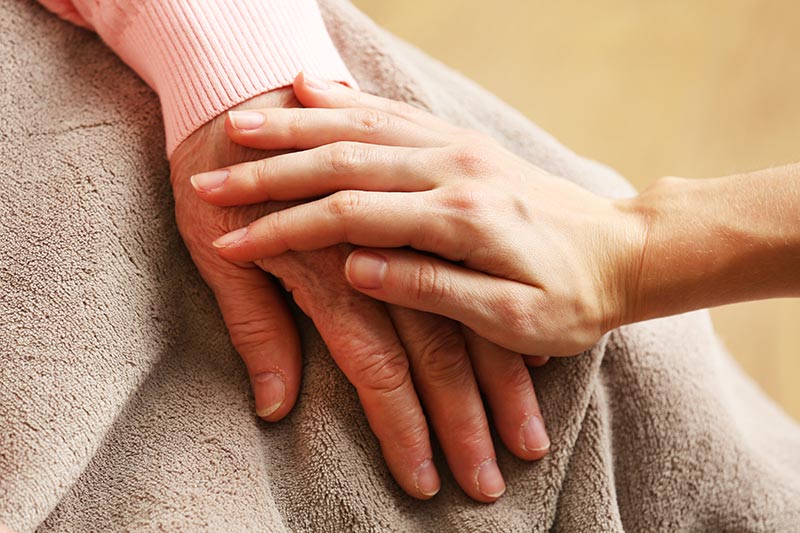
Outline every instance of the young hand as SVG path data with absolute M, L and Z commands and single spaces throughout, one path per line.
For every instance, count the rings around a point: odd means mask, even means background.
M 644 232 L 640 219 L 624 210 L 624 203 L 601 198 L 565 180 L 551 175 L 508 152 L 483 134 L 459 129 L 415 108 L 332 84 L 299 77 L 294 86 L 297 97 L 308 109 L 258 110 L 265 126 L 248 129 L 228 127 L 230 137 L 241 145 L 265 149 L 297 148 L 306 150 L 227 168 L 226 180 L 213 189 L 196 188 L 203 200 L 220 205 L 329 196 L 270 214 L 215 241 L 220 255 L 232 261 L 250 261 L 291 251 L 315 250 L 346 242 L 370 248 L 352 251 L 346 265 L 347 280 L 357 290 L 379 300 L 452 318 L 506 349 L 532 355 L 572 355 L 587 349 L 609 330 L 623 323 L 638 273 Z

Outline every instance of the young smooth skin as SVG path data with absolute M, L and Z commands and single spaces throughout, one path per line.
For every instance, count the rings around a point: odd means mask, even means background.
M 796 165 L 734 177 L 703 180 L 663 179 L 635 199 L 607 200 L 549 174 L 506 151 L 484 135 L 455 128 L 422 111 L 334 84 L 298 78 L 294 88 L 301 103 L 318 108 L 261 112 L 259 122 L 273 127 L 229 129 L 232 138 L 240 144 L 265 148 L 302 148 L 307 150 L 225 169 L 225 177 L 216 187 L 197 190 L 204 200 L 219 205 L 330 196 L 269 215 L 214 241 L 222 257 L 241 262 L 296 251 L 315 250 L 345 242 L 368 247 L 349 254 L 346 277 L 354 288 L 373 298 L 455 319 L 483 337 L 507 349 L 531 355 L 573 355 L 589 347 L 606 332 L 622 324 L 741 300 L 800 295 L 800 166 Z
M 484 340 L 449 319 L 379 302 L 352 289 L 344 276 L 344 264 L 353 247 L 345 245 L 314 252 L 284 254 L 277 258 L 250 263 L 225 261 L 210 244 L 214 238 L 286 205 L 261 203 L 255 198 L 248 199 L 251 206 L 222 209 L 200 200 L 190 183 L 200 184 L 198 173 L 272 155 L 233 144 L 225 131 L 227 119 L 223 116 L 202 127 L 177 149 L 171 161 L 176 217 L 182 236 L 200 272 L 215 293 L 232 340 L 248 368 L 253 387 L 257 414 L 267 421 L 278 421 L 289 413 L 299 391 L 301 366 L 299 341 L 281 289 L 265 273 L 276 275 L 316 326 L 338 365 L 356 388 L 370 424 L 380 442 L 389 469 L 402 488 L 415 498 L 428 499 L 439 490 L 440 480 L 432 459 L 432 449 L 423 404 L 456 480 L 469 496 L 484 503 L 496 500 L 506 488 L 495 459 L 495 451 L 480 392 L 484 393 L 493 412 L 496 429 L 510 451 L 522 459 L 535 460 L 547 454 L 549 442 L 528 370 L 520 356 Z M 258 97 L 236 109 L 254 107 L 279 111 L 298 105 L 290 88 Z

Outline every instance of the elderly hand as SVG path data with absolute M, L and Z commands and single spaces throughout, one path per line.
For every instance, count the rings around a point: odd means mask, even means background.
M 546 453 L 549 444 L 529 374 L 519 355 L 507 351 L 441 317 L 383 304 L 352 289 L 344 276 L 344 263 L 352 248 L 343 245 L 316 252 L 292 253 L 253 264 L 227 261 L 219 256 L 211 245 L 213 239 L 282 206 L 274 204 L 222 209 L 204 202 L 194 193 L 190 180 L 201 189 L 216 179 L 214 175 L 192 176 L 205 171 L 267 155 L 231 143 L 226 134 L 224 116 L 206 126 L 179 147 L 171 162 L 178 226 L 199 271 L 215 293 L 234 344 L 246 364 L 252 382 L 258 415 L 271 422 L 287 415 L 297 397 L 300 378 L 300 356 L 297 335 L 282 294 L 265 272 L 278 276 L 305 313 L 311 317 L 340 368 L 356 388 L 372 428 L 378 438 L 390 471 L 403 489 L 416 498 L 427 499 L 439 491 L 440 481 L 434 466 L 428 429 L 417 393 L 424 404 L 456 480 L 469 496 L 480 501 L 494 501 L 506 487 L 495 461 L 495 453 L 480 393 L 482 389 L 491 406 L 498 431 L 506 446 L 521 459 L 538 459 Z M 278 108 L 296 105 L 290 90 L 270 92 L 239 107 Z
M 242 145 L 274 149 L 295 147 L 308 150 L 226 168 L 226 179 L 214 187 L 197 190 L 205 201 L 222 206 L 269 200 L 294 200 L 335 193 L 321 199 L 271 214 L 216 240 L 220 255 L 232 261 L 249 261 L 293 251 L 317 250 L 343 242 L 380 249 L 360 249 L 350 254 L 346 267 L 347 279 L 357 291 L 379 300 L 452 318 L 497 345 L 529 355 L 573 355 L 590 347 L 600 336 L 624 321 L 625 298 L 635 282 L 641 256 L 642 224 L 617 204 L 549 174 L 506 151 L 488 137 L 451 126 L 420 110 L 330 83 L 298 78 L 294 87 L 299 100 L 310 109 L 258 111 L 264 126 L 246 129 L 229 128 L 230 137 Z

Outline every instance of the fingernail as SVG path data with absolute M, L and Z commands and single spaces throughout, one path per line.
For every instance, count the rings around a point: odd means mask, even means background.
M 359 251 L 351 254 L 348 258 L 346 265 L 349 280 L 355 287 L 365 289 L 378 289 L 382 287 L 387 267 L 387 261 L 383 256 L 370 252 Z
M 494 459 L 486 459 L 479 467 L 476 479 L 478 491 L 485 496 L 491 498 L 498 498 L 505 492 L 506 486 L 501 473 Z
M 440 488 L 440 483 L 438 474 L 432 460 L 427 459 L 418 467 L 414 474 L 415 484 L 420 493 L 429 497 L 433 496 L 439 492 Z
M 330 86 L 329 82 L 304 73 L 303 77 L 305 84 L 313 89 L 320 90 L 327 90 Z
M 266 406 L 259 409 L 257 408 L 256 412 L 259 417 L 267 417 L 277 411 L 284 402 L 286 390 L 284 381 L 279 374 L 272 372 L 266 372 L 254 376 L 254 392 L 258 402 L 259 398 L 261 404 Z
M 192 185 L 196 190 L 203 191 L 210 191 L 217 188 L 223 184 L 231 173 L 228 169 L 222 169 L 193 175 L 190 179 Z
M 550 447 L 550 441 L 545 428 L 542 418 L 534 414 L 525 422 L 522 428 L 522 436 L 523 448 L 527 451 L 534 452 L 546 450 Z
M 230 111 L 228 114 L 231 124 L 236 130 L 252 130 L 258 128 L 264 123 L 265 119 L 264 115 L 262 113 L 247 111 Z
M 241 228 L 226 234 L 217 239 L 213 241 L 212 245 L 217 248 L 224 248 L 229 246 L 239 241 L 244 237 L 247 232 L 247 227 Z

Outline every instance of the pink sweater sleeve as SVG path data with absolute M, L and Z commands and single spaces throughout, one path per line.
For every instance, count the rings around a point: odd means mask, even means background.
M 73 23 L 95 30 L 108 45 L 158 93 L 161 102 L 166 132 L 167 154 L 171 155 L 175 148 L 201 125 L 235 105 L 264 92 L 289 85 L 299 72 L 304 71 L 319 77 L 356 85 L 328 35 L 315 0 L 39 0 L 50 10 Z

